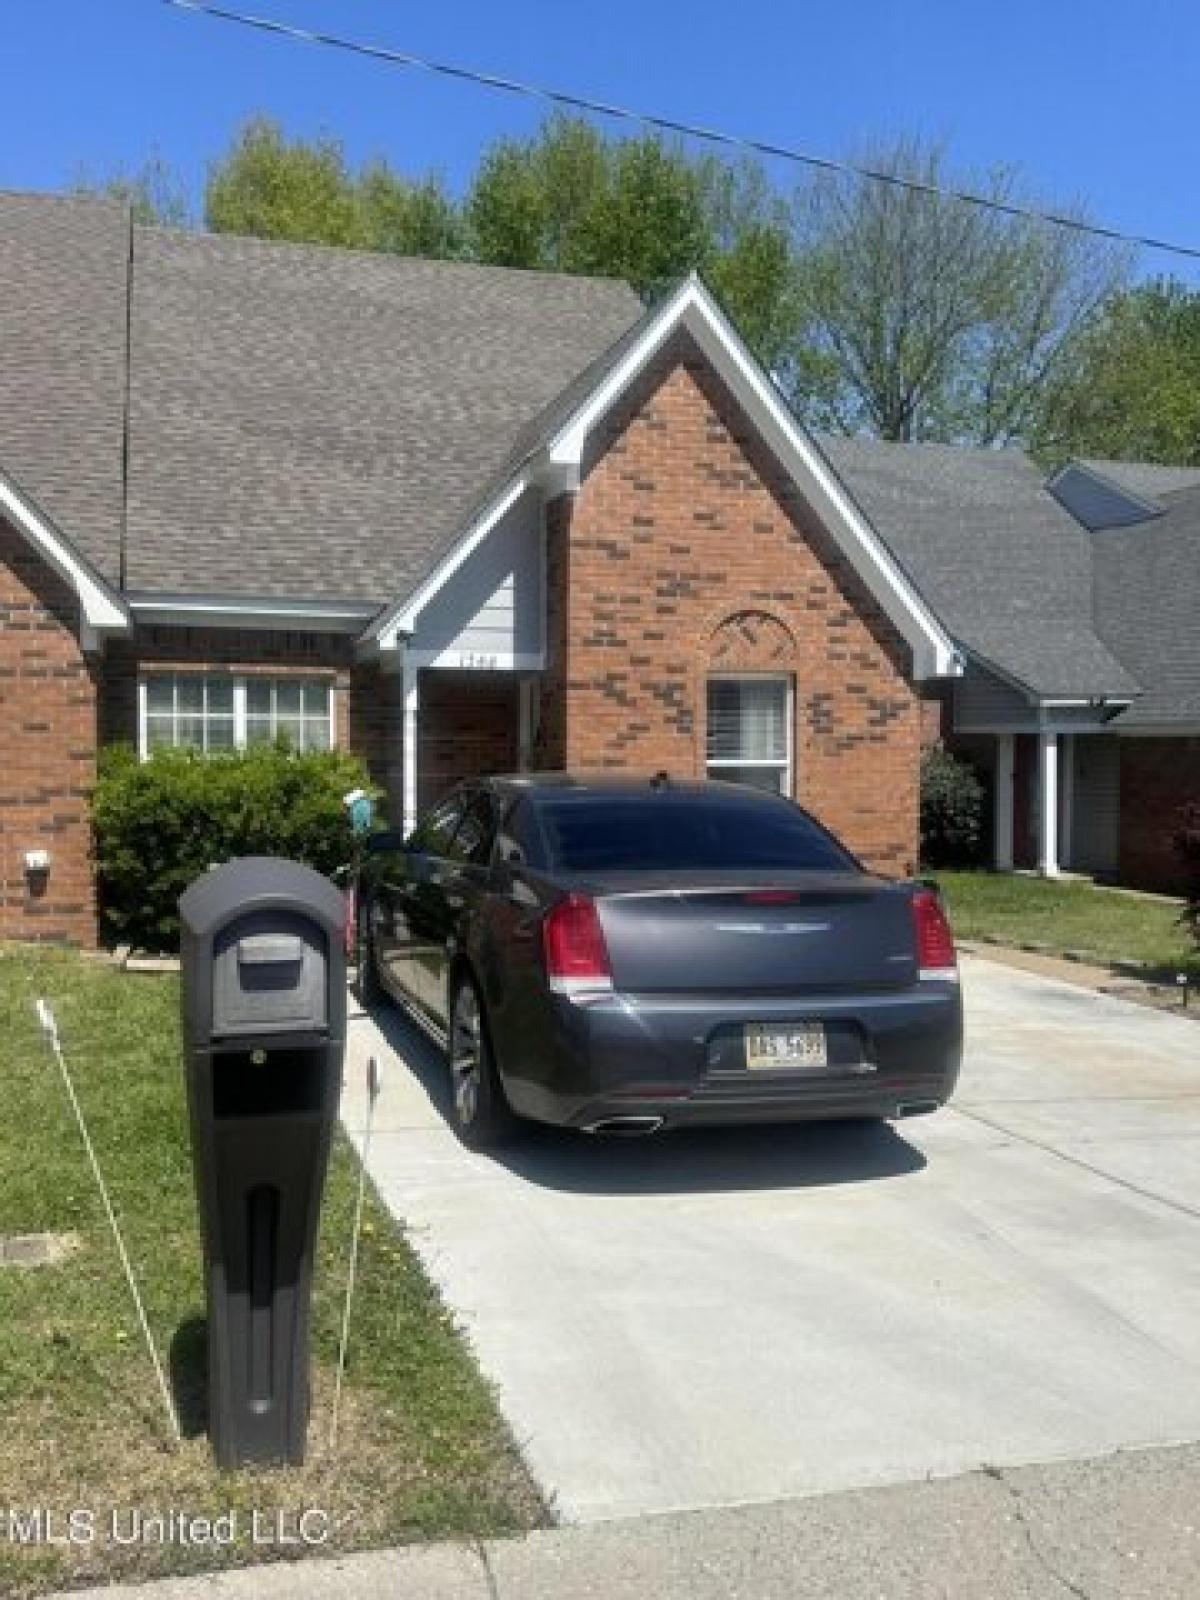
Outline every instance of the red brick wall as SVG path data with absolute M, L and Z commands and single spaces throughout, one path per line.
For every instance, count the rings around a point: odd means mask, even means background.
M 920 741 L 923 752 L 947 743 L 952 734 L 951 700 L 949 686 L 935 682 L 923 685 L 920 706 Z
M 803 502 L 760 448 L 694 347 L 681 341 L 662 356 L 597 444 L 577 497 L 555 501 L 548 512 L 549 662 L 536 755 L 539 765 L 669 771 L 679 776 L 704 774 L 706 676 L 720 668 L 788 673 L 794 680 L 796 795 L 878 870 L 909 872 L 917 862 L 920 704 L 907 675 L 907 650 Z
M 473 672 L 424 671 L 419 676 L 420 710 L 418 744 L 418 812 L 435 803 L 455 783 L 468 777 L 517 769 L 519 732 L 518 679 L 512 674 Z
M 1200 802 L 1200 738 L 1128 738 L 1120 739 L 1120 819 L 1119 864 L 1121 882 L 1132 886 L 1175 894 L 1185 893 L 1182 869 L 1172 844 L 1178 810 L 1188 800 Z
M 57 940 L 85 946 L 94 944 L 96 935 L 89 802 L 95 776 L 97 708 L 94 674 L 77 641 L 78 614 L 76 598 L 17 533 L 0 520 L 0 939 Z M 28 878 L 23 864 L 26 851 L 48 849 L 52 864 L 44 878 Z

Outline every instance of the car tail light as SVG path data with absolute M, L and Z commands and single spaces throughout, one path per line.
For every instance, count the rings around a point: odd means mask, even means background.
M 596 906 L 588 896 L 572 893 L 550 909 L 543 922 L 543 943 L 546 968 L 551 990 L 567 994 L 611 990 L 612 978 L 608 951 Z
M 929 888 L 917 888 L 912 898 L 918 957 L 919 978 L 924 981 L 958 981 L 957 961 L 953 935 L 938 895 Z

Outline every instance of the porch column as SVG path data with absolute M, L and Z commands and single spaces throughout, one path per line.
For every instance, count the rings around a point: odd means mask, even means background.
M 1014 795 L 1015 773 L 1015 736 L 1009 732 L 996 735 L 994 779 L 994 826 L 993 853 L 995 870 L 1002 872 L 1012 872 L 1014 863 Z
M 1039 791 L 1038 828 L 1039 870 L 1044 877 L 1056 877 L 1060 871 L 1058 840 L 1058 772 L 1059 762 L 1058 735 L 1042 730 L 1038 735 L 1039 767 Z
M 1065 734 L 1061 738 L 1061 764 L 1060 785 L 1061 793 L 1059 834 L 1060 842 L 1060 865 L 1070 872 L 1073 864 L 1074 761 L 1075 735 Z
M 414 828 L 417 818 L 417 768 L 419 693 L 418 670 L 406 655 L 403 668 L 402 758 L 402 806 L 403 828 L 406 837 Z

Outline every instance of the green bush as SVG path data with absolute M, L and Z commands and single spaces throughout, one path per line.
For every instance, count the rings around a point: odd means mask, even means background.
M 363 763 L 341 752 L 298 754 L 281 744 L 207 756 L 187 750 L 162 749 L 142 763 L 131 748 L 117 745 L 103 754 L 94 802 L 95 857 L 103 927 L 107 938 L 153 950 L 177 949 L 179 933 L 176 899 L 189 883 L 210 866 L 241 855 L 274 854 L 300 860 L 327 874 L 351 859 L 353 845 L 342 796 L 354 787 L 370 787 Z
M 922 762 L 921 779 L 921 853 L 923 864 L 932 867 L 968 867 L 981 864 L 984 835 L 985 791 L 975 770 L 939 746 L 926 752 Z

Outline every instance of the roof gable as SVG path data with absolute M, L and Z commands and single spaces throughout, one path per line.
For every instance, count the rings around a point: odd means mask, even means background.
M 383 615 L 369 637 L 381 649 L 395 647 L 435 588 L 449 577 L 525 488 L 550 484 L 554 492 L 577 483 L 588 437 L 677 330 L 686 330 L 764 442 L 810 506 L 883 611 L 912 649 L 916 677 L 951 675 L 959 669 L 954 644 L 893 554 L 880 538 L 705 286 L 694 275 L 644 318 L 583 376 L 575 380 L 548 406 L 537 422 L 540 438 L 526 432 L 527 450 L 439 565 L 415 591 Z

